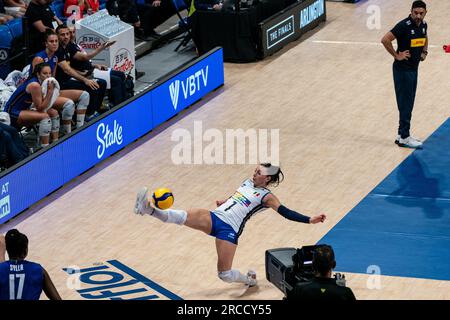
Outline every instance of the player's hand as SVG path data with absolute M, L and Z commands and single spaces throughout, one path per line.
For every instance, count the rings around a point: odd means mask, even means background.
M 98 81 L 86 79 L 85 84 L 86 85 L 92 89 L 95 90 L 99 88 L 99 86 L 97 82 Z
M 159 7 L 161 4 L 161 0 L 155 0 L 152 4 L 153 7 Z
M 50 93 L 48 92 L 52 93 L 55 87 L 55 85 L 54 81 L 51 81 L 51 80 L 47 82 L 47 93 Z
M 409 50 L 405 50 L 407 51 L 400 52 L 396 55 L 395 59 L 399 61 L 406 60 L 408 60 L 411 56 Z
M 220 11 L 222 8 L 223 4 L 221 3 L 213 5 L 213 9 L 217 11 Z
M 218 207 L 227 201 L 221 200 L 216 200 L 216 206 Z
M 116 43 L 116 41 L 108 41 L 104 43 L 103 44 L 103 49 L 104 49 L 108 48 Z
M 310 222 L 311 224 L 315 224 L 321 222 L 323 223 L 326 219 L 326 215 L 324 214 L 319 214 L 321 215 L 314 216 L 310 218 Z

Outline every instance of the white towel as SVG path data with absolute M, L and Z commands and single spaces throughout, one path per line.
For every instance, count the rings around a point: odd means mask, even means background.
M 60 86 L 58 82 L 55 78 L 51 77 L 46 79 L 45 79 L 41 85 L 42 89 L 43 98 L 45 98 L 47 94 L 48 82 L 51 81 L 55 84 L 55 88 L 54 88 L 52 97 L 49 106 L 44 110 L 46 111 L 51 108 L 56 100 L 59 96 L 60 90 Z

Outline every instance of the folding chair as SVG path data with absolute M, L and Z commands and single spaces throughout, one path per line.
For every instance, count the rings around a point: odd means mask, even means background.
M 180 48 L 182 46 L 186 47 L 190 40 L 193 39 L 191 31 L 190 21 L 189 21 L 191 13 L 191 11 L 187 4 L 185 0 L 172 0 L 176 13 L 179 19 L 178 23 L 179 27 L 185 35 L 180 38 L 176 38 L 172 40 L 177 40 L 182 39 L 182 40 L 175 50 L 173 50 L 177 52 Z M 187 14 L 184 18 L 181 16 L 180 11 L 184 11 L 182 10 L 186 10 Z M 194 0 L 192 0 L 193 3 Z M 192 2 L 191 5 L 192 7 Z

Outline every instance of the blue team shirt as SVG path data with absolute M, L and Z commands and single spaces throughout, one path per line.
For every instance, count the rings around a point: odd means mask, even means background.
M 43 267 L 39 264 L 25 260 L 15 261 L 10 260 L 0 263 L 0 300 L 39 300 L 43 287 Z
M 47 54 L 45 50 L 44 50 L 37 53 L 36 53 L 35 57 L 41 57 L 44 61 L 45 62 L 49 64 L 51 69 L 52 74 L 53 74 L 58 62 L 58 58 L 56 54 L 56 53 L 50 58 Z M 30 66 L 30 72 L 32 72 L 32 66 Z
M 39 83 L 38 79 L 35 77 L 29 79 L 22 84 L 16 89 L 8 100 L 3 109 L 3 111 L 8 112 L 12 116 L 18 118 L 19 114 L 22 110 L 26 110 L 29 109 L 32 103 L 32 98 L 31 94 L 26 91 L 27 86 L 32 83 L 35 82 Z

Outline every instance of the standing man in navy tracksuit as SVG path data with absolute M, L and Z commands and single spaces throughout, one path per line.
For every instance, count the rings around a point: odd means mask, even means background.
M 418 75 L 418 68 L 420 61 L 424 61 L 428 53 L 427 49 L 428 47 L 427 24 L 424 19 L 427 12 L 426 5 L 423 1 L 413 1 L 411 12 L 408 18 L 401 21 L 390 31 L 383 37 L 381 41 L 386 49 L 395 59 L 393 66 L 393 73 L 396 97 L 400 118 L 398 131 L 398 135 L 395 142 L 399 147 L 416 148 L 422 148 L 422 142 L 410 135 L 410 125 L 416 92 Z M 391 42 L 397 38 L 398 47 L 396 51 Z
M 41 293 L 43 290 L 50 300 L 61 300 L 61 299 L 48 274 L 44 268 L 39 264 L 25 260 L 28 252 L 28 238 L 16 229 L 13 229 L 8 231 L 4 238 L 0 233 L 0 300 L 39 300 Z M 5 247 L 9 257 L 9 261 L 4 261 Z

